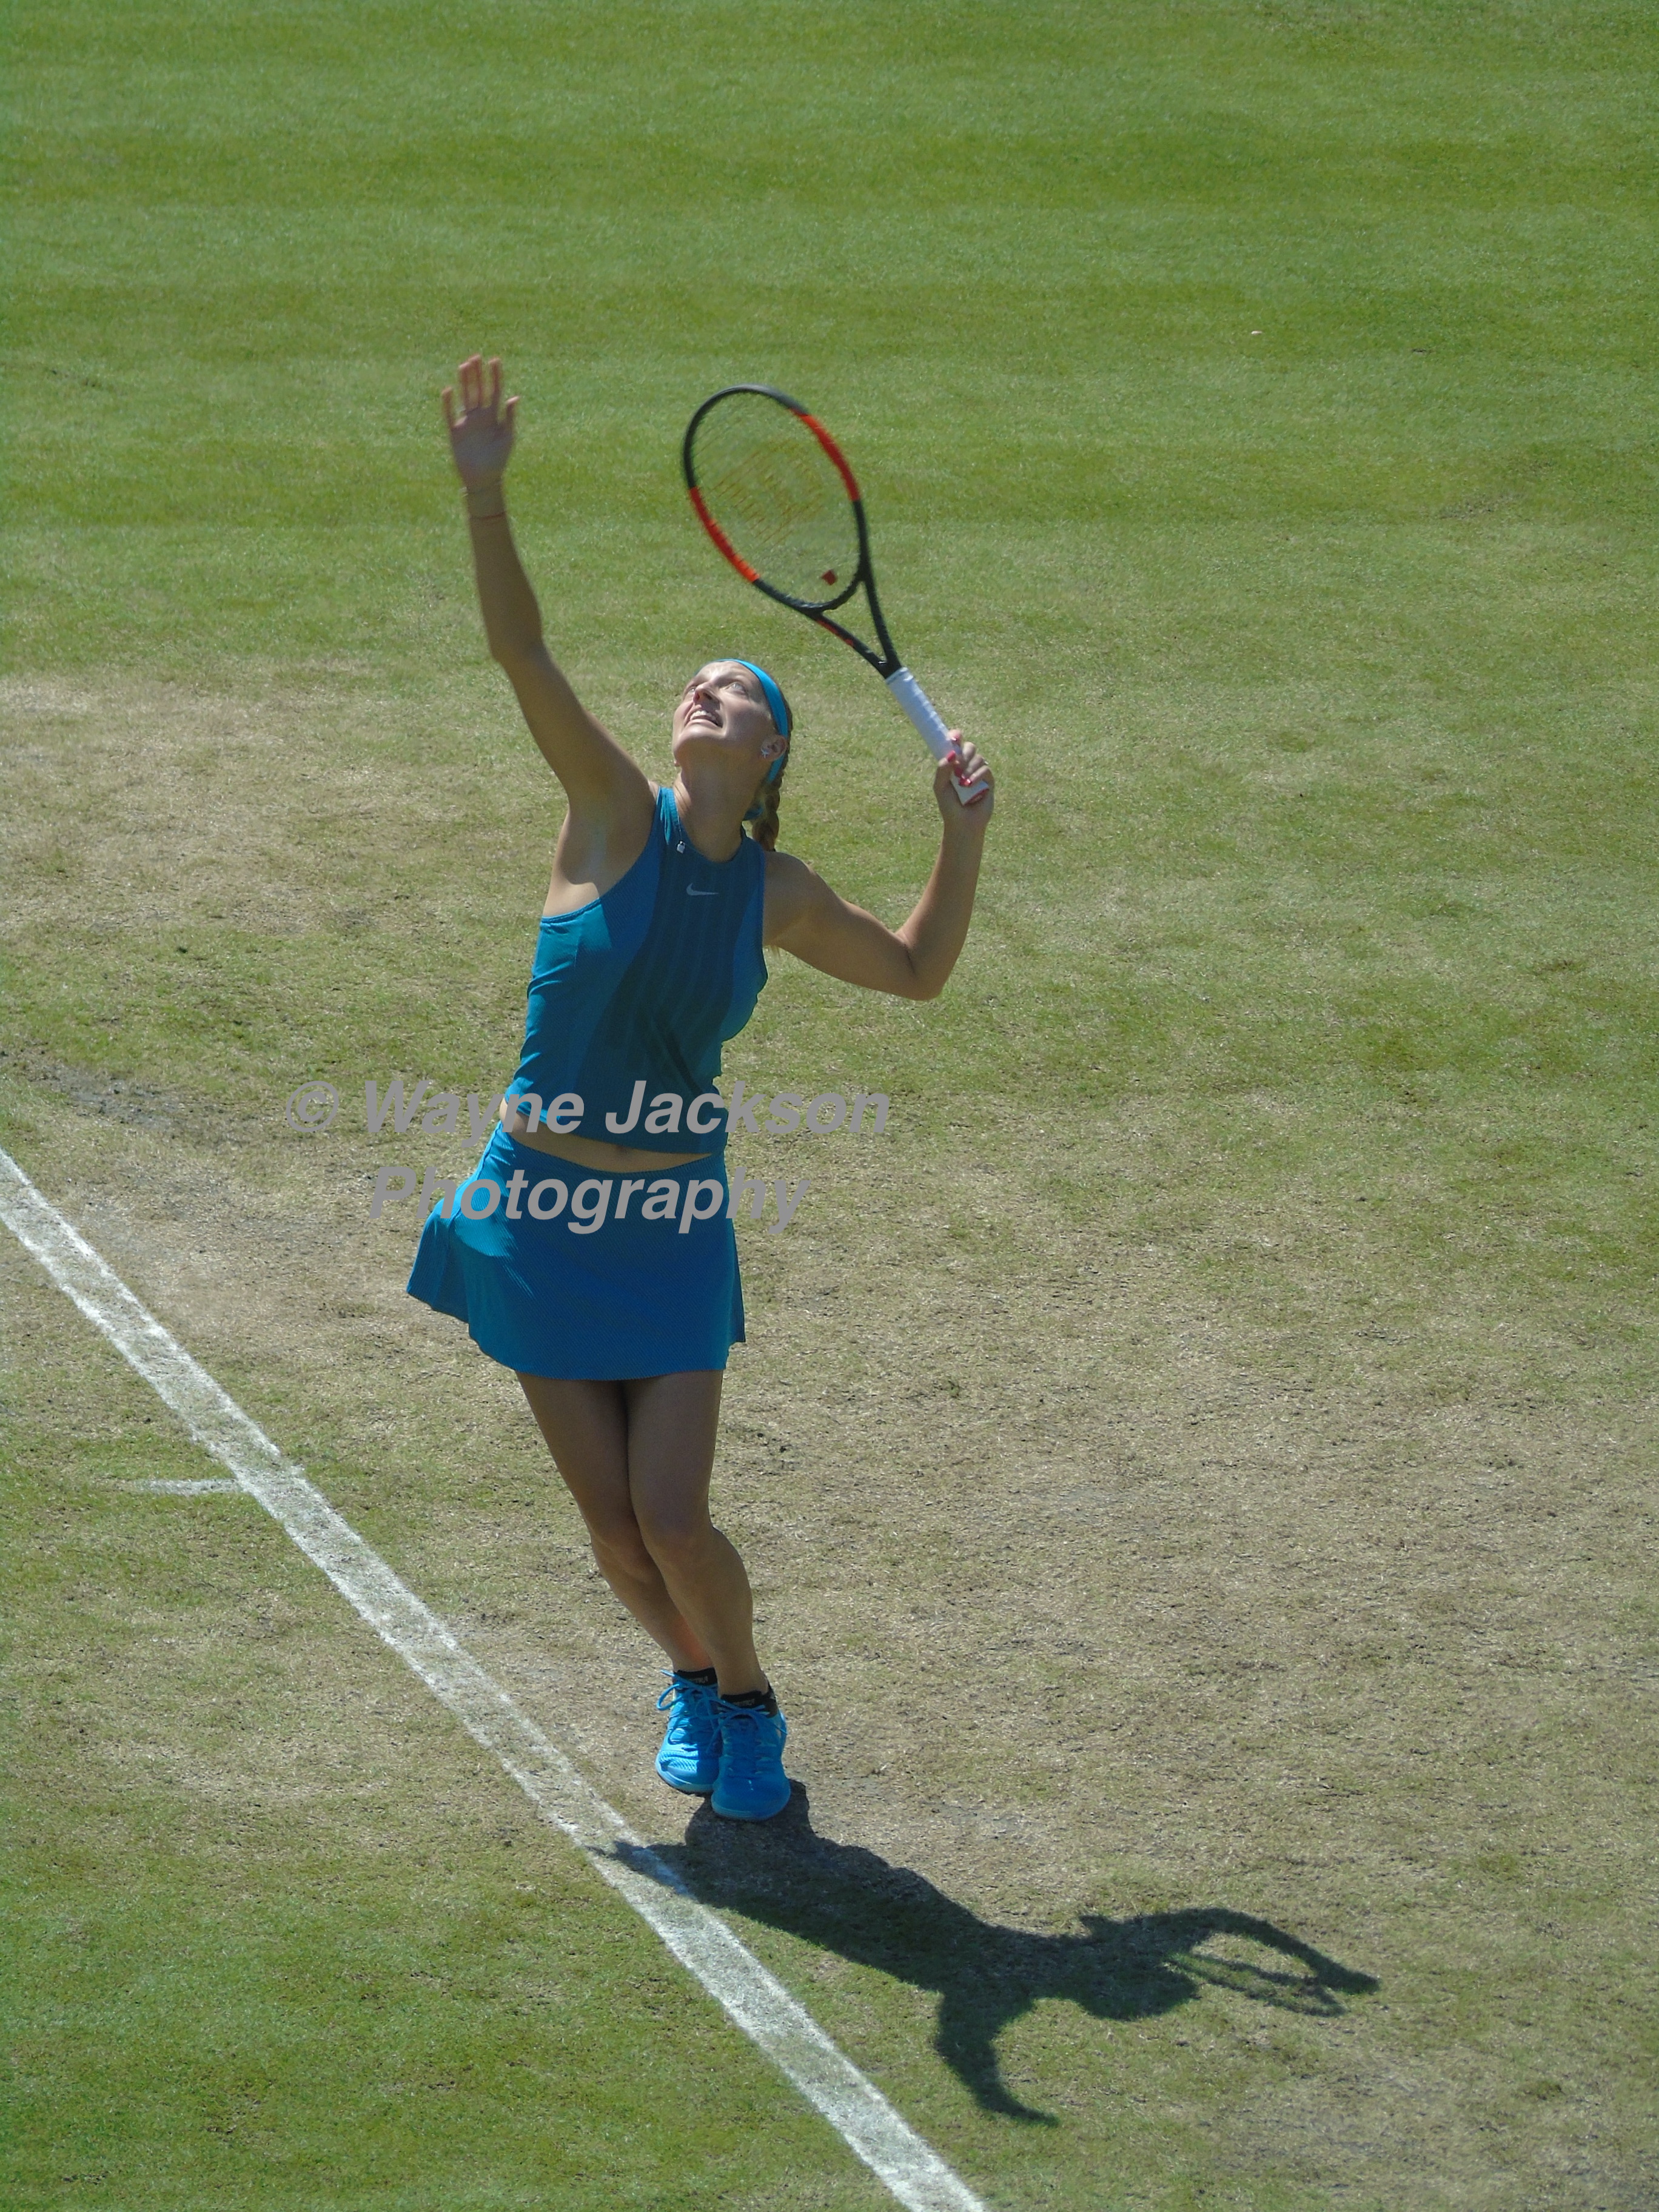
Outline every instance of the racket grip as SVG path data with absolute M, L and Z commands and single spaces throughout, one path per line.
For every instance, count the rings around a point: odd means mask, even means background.
M 937 762 L 953 764 L 957 757 L 946 725 L 908 668 L 902 666 L 885 679 L 888 689 L 913 724 Z M 968 805 L 977 792 L 979 779 L 967 785 L 953 772 L 952 787 L 960 803 Z

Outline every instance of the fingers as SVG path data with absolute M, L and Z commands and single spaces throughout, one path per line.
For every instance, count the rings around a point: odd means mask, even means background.
M 958 730 L 949 732 L 953 748 L 953 763 L 957 781 L 963 784 L 970 784 L 983 779 L 988 788 L 992 780 L 988 768 L 978 749 L 971 741 L 965 740 Z
M 503 415 L 501 399 L 503 382 L 502 366 L 499 357 L 491 357 L 487 365 L 481 355 L 475 354 L 458 365 L 457 375 L 460 407 L 459 417 L 454 410 L 455 387 L 447 387 L 443 394 L 447 423 L 453 433 L 469 416 L 486 412 L 492 425 L 510 422 L 518 403 L 516 397 L 508 400 Z
M 978 748 L 963 738 L 960 731 L 951 730 L 949 733 L 952 750 L 940 766 L 935 779 L 935 794 L 947 826 L 971 817 L 976 828 L 989 817 L 994 782 Z

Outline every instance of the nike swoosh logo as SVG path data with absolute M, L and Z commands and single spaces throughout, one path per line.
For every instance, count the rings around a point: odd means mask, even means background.
M 700 890 L 687 886 L 687 896 L 716 897 L 720 896 L 719 892 Z

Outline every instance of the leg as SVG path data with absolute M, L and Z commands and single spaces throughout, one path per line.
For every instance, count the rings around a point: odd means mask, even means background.
M 699 1789 L 713 1780 L 709 1804 L 716 1815 L 738 1820 L 772 1819 L 789 1804 L 792 1787 L 781 1763 L 787 1728 L 770 1694 L 753 1647 L 751 1595 L 741 1559 L 708 1517 L 708 1498 L 723 1377 L 718 1370 L 674 1374 L 627 1384 L 629 1491 L 641 1534 L 675 1602 L 711 1654 L 718 1674 L 718 1765 L 713 1774 L 699 1764 Z M 656 1771 L 677 1787 L 689 1786 L 665 1768 L 666 1744 Z
M 711 1522 L 708 1504 L 723 1376 L 718 1370 L 657 1376 L 621 1384 L 626 1400 L 629 1492 L 638 1530 L 678 1611 L 709 1654 L 724 1698 L 767 1688 L 752 1641 L 752 1601 L 747 1576 L 737 1551 Z
M 714 1664 L 708 1651 L 680 1612 L 641 1536 L 629 1494 L 628 1387 L 617 1382 L 553 1379 L 520 1374 L 519 1380 L 553 1457 L 587 1525 L 596 1561 L 613 1593 L 667 1654 L 675 1668 L 696 1672 Z

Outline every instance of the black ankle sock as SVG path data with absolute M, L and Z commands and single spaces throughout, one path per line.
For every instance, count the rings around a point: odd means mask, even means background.
M 677 1668 L 672 1671 L 676 1680 L 703 1686 L 714 1686 L 717 1682 L 717 1674 L 714 1668 L 700 1669 L 689 1669 Z
M 775 1692 L 769 1686 L 763 1691 L 736 1693 L 722 1700 L 726 1703 L 742 1708 L 761 1710 L 774 1717 L 779 1712 Z

